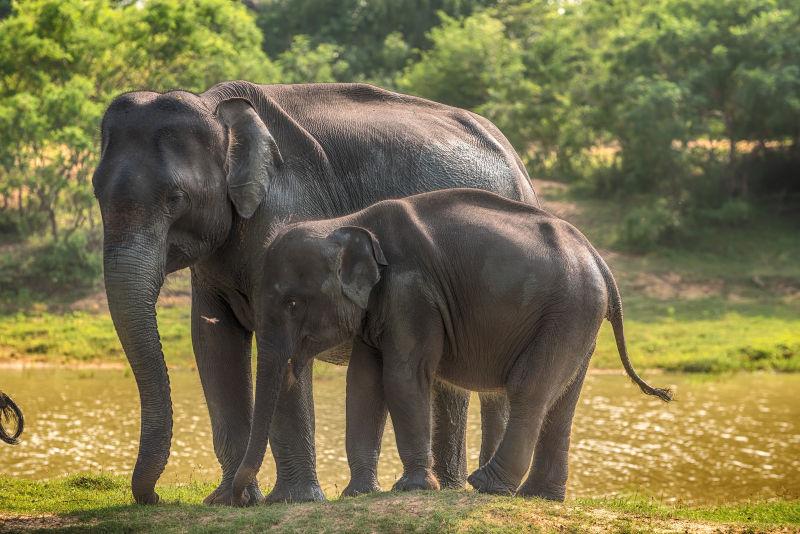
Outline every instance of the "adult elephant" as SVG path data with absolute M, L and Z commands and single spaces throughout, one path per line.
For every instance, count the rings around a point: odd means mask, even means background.
M 242 81 L 220 83 L 199 96 L 185 91 L 125 93 L 113 100 L 102 120 L 101 160 L 92 179 L 104 222 L 104 262 L 106 291 L 114 325 L 136 378 L 142 407 L 139 452 L 132 478 L 132 492 L 138 503 L 158 502 L 154 487 L 168 460 L 172 427 L 170 387 L 157 326 L 155 304 L 166 274 L 191 266 L 193 347 L 211 419 L 214 447 L 223 472 L 220 485 L 204 502 L 229 504 L 232 480 L 247 447 L 252 412 L 251 337 L 258 319 L 252 306 L 259 289 L 256 275 L 270 233 L 284 221 L 326 218 L 350 213 L 380 200 L 449 187 L 476 187 L 535 204 L 537 200 L 521 161 L 500 131 L 485 118 L 463 110 L 361 84 L 257 85 Z M 277 479 L 268 501 L 324 500 L 316 475 L 311 367 L 307 367 L 294 386 L 282 392 L 269 441 L 277 464 Z M 464 435 L 468 396 L 442 387 L 436 394 L 434 458 L 436 472 L 445 486 L 463 487 L 466 474 Z M 501 436 L 505 418 L 504 401 L 482 398 L 484 433 L 481 458 L 490 458 Z M 365 451 L 348 495 L 377 489 L 376 468 L 379 451 Z M 350 352 L 344 346 L 321 359 L 344 364 Z M 255 482 L 247 488 L 250 504 L 263 498 Z M 374 406 L 373 417 L 385 418 L 386 406 Z

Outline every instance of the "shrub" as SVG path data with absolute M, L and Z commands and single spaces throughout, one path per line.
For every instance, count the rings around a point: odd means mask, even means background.
M 0 294 L 3 298 L 20 303 L 55 294 L 67 294 L 93 287 L 99 279 L 102 272 L 102 254 L 99 236 L 88 232 L 75 234 L 59 240 L 49 240 L 33 244 L 29 243 L 16 245 L 8 249 L 0 258 Z
M 63 286 L 84 287 L 94 284 L 102 272 L 102 255 L 95 244 L 85 233 L 71 235 L 68 239 L 48 242 L 35 251 L 28 265 L 28 275 L 54 286 Z
M 668 201 L 663 198 L 649 204 L 634 208 L 627 214 L 623 220 L 620 238 L 621 245 L 634 250 L 643 251 L 651 249 L 657 245 L 672 242 L 683 235 L 684 225 L 683 218 L 680 212 L 670 205 Z
M 719 225 L 736 226 L 746 223 L 751 219 L 752 213 L 752 207 L 750 203 L 743 199 L 731 199 L 725 201 L 719 208 L 703 210 L 701 214 L 703 218 L 711 222 Z

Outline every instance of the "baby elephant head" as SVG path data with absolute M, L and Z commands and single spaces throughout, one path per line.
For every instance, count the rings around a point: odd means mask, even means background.
M 351 338 L 360 324 L 372 290 L 380 279 L 380 267 L 388 264 L 375 234 L 361 227 L 347 226 L 338 228 L 324 237 L 312 227 L 302 225 L 293 228 L 278 237 L 267 250 L 263 282 L 266 296 L 261 308 L 263 332 L 269 343 L 292 358 L 293 370 L 298 375 L 310 358 Z
M 257 333 L 258 363 L 254 417 L 247 452 L 236 474 L 233 491 L 234 505 L 243 502 L 244 488 L 253 480 L 263 460 L 272 418 L 290 359 L 295 377 L 299 377 L 309 360 L 316 355 L 353 337 L 362 320 L 372 290 L 380 279 L 380 266 L 388 265 L 376 236 L 366 229 L 357 227 L 340 227 L 323 238 L 312 226 L 300 225 L 292 228 L 276 238 L 267 250 L 262 285 L 264 298 L 259 307 Z

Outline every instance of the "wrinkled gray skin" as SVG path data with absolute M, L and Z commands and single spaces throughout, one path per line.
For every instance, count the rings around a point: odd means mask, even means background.
M 0 440 L 11 445 L 15 445 L 19 443 L 18 439 L 24 429 L 24 417 L 22 412 L 16 403 L 7 395 L 0 391 Z M 10 431 L 4 426 L 8 423 L 13 423 L 14 432 Z
M 358 457 L 377 448 L 374 442 L 362 442 L 365 435 L 379 436 L 377 425 L 366 435 L 363 426 L 383 422 L 374 416 L 375 406 L 388 405 L 404 470 L 394 489 L 404 490 L 440 488 L 432 464 L 430 408 L 433 382 L 438 379 L 460 389 L 507 394 L 511 406 L 506 432 L 494 453 L 468 480 L 480 492 L 563 499 L 567 477 L 567 456 L 574 409 L 603 318 L 610 319 L 625 370 L 644 392 L 670 401 L 670 391 L 650 387 L 634 372 L 627 355 L 623 333 L 621 299 L 609 268 L 584 236 L 569 224 L 537 208 L 476 189 L 454 189 L 381 202 L 355 214 L 336 219 L 292 224 L 268 246 L 263 274 L 264 298 L 257 308 L 258 366 L 255 415 L 248 450 L 234 480 L 235 499 L 253 479 L 263 459 L 274 411 L 289 360 L 297 377 L 315 354 L 355 339 L 347 383 L 347 452 L 351 465 L 359 465 Z M 526 484 L 520 486 L 535 456 Z
M 200 95 L 177 91 L 167 93 L 135 92 L 116 97 L 102 120 L 102 156 L 93 179 L 104 222 L 104 266 L 106 287 L 112 319 L 137 381 L 141 405 L 140 449 L 132 479 L 132 491 L 137 503 L 158 502 L 154 487 L 168 459 L 172 426 L 170 388 L 157 328 L 155 305 L 165 274 L 190 266 L 192 273 L 192 341 L 212 424 L 214 446 L 223 474 L 219 487 L 206 499 L 206 503 L 230 503 L 231 482 L 245 452 L 251 424 L 252 396 L 250 364 L 252 336 L 256 323 L 252 303 L 259 301 L 264 244 L 280 222 L 327 218 L 354 212 L 379 200 L 457 186 L 478 187 L 533 204 L 537 200 L 521 162 L 503 135 L 485 119 L 466 111 L 360 84 L 256 85 L 246 82 L 225 82 Z M 278 475 L 268 501 L 324 499 L 316 477 L 311 369 L 309 365 L 292 389 L 282 392 L 270 437 Z M 448 486 L 463 486 L 466 475 L 464 439 L 467 395 L 444 388 L 436 393 L 434 452 L 437 476 Z M 376 490 L 377 445 L 353 469 L 361 474 L 345 492 L 349 494 Z M 487 428 L 503 429 L 506 402 L 484 395 L 482 402 Z M 382 434 L 385 408 L 376 404 L 371 439 Z M 321 356 L 336 363 L 347 362 L 349 347 Z M 250 504 L 263 498 L 254 481 L 246 488 Z M 491 455 L 500 433 L 485 439 L 485 450 Z

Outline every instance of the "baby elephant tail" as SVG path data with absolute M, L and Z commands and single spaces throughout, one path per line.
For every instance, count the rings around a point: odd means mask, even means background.
M 623 318 L 622 303 L 617 284 L 610 270 L 605 262 L 595 250 L 594 252 L 606 283 L 609 301 L 606 317 L 611 324 L 619 354 L 626 373 L 640 388 L 645 394 L 656 396 L 666 402 L 673 400 L 673 392 L 667 388 L 656 388 L 651 386 L 636 373 L 628 356 L 623 327 Z

